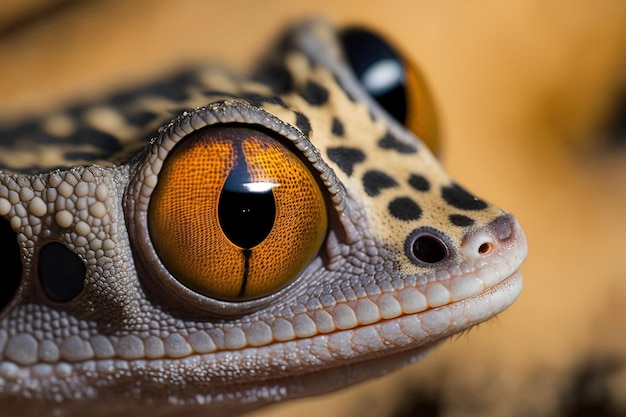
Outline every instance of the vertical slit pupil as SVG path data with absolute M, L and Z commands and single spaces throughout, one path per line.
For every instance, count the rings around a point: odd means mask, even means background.
M 236 148 L 235 164 L 228 176 L 221 191 L 218 206 L 218 215 L 221 228 L 228 239 L 234 244 L 244 249 L 250 249 L 256 246 L 266 239 L 273 227 L 276 214 L 276 205 L 271 183 L 252 182 L 245 157 L 242 151 L 240 142 L 238 142 Z

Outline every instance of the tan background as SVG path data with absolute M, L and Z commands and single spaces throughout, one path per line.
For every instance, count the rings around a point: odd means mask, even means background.
M 103 95 L 112 90 L 197 61 L 212 60 L 245 72 L 285 24 L 312 14 L 323 14 L 338 23 L 365 23 L 387 34 L 421 67 L 432 88 L 444 124 L 444 164 L 459 181 L 474 192 L 515 212 L 527 232 L 530 246 L 530 256 L 524 267 L 525 289 L 516 305 L 496 319 L 450 342 L 421 363 L 385 378 L 331 395 L 276 406 L 254 416 L 412 416 L 416 408 L 424 415 L 489 415 L 493 416 L 568 415 L 563 404 L 571 399 L 581 369 L 606 366 L 609 371 L 592 387 L 609 390 L 614 406 L 626 413 L 626 373 L 621 367 L 626 359 L 626 217 L 626 152 L 601 145 L 600 119 L 611 109 L 612 97 L 626 87 L 626 3 L 622 0 L 510 0 L 355 1 L 319 0 L 315 2 L 277 1 L 34 1 L 4 1 L 0 9 L 0 120 L 10 120 L 61 105 L 79 97 Z

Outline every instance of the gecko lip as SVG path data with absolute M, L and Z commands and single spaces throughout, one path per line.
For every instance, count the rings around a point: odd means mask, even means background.
M 264 404 L 275 402 L 285 397 L 290 398 L 319 394 L 339 389 L 372 378 L 384 375 L 417 361 L 425 356 L 446 339 L 496 315 L 509 306 L 520 293 L 522 286 L 522 275 L 517 270 L 496 284 L 473 296 L 442 306 L 351 329 L 254 348 L 195 355 L 180 359 L 130 360 L 127 365 L 141 371 L 141 375 L 147 381 L 155 373 L 160 375 L 172 369 L 185 369 L 191 379 L 203 382 L 210 370 L 225 362 L 244 371 L 246 364 L 263 363 L 266 367 L 263 372 L 243 375 L 225 374 L 212 376 L 210 387 L 201 383 L 204 394 L 197 393 L 195 400 L 206 394 L 207 403 L 216 398 L 224 398 L 224 407 L 253 409 Z M 113 364 L 122 362 L 115 360 L 90 361 L 74 363 L 73 373 L 88 374 L 93 372 L 94 367 L 124 379 L 133 376 L 122 369 L 118 375 Z M 175 392 L 168 398 L 185 397 L 185 392 Z M 241 399 L 255 392 L 248 403 L 242 405 Z M 240 379 L 246 376 L 250 380 L 242 385 Z M 22 375 L 27 369 L 19 371 L 16 367 L 16 376 Z M 119 391 L 113 390 L 111 395 L 119 396 Z M 263 394 L 274 393 L 269 398 Z M 167 385 L 168 389 L 173 389 L 173 385 Z M 63 368 L 69 370 L 67 364 Z
M 398 337 L 385 340 L 389 343 L 385 346 L 386 352 L 384 357 L 379 353 L 373 352 L 365 358 L 356 358 L 352 362 L 334 367 L 329 367 L 323 380 L 338 381 L 345 386 L 371 378 L 387 374 L 421 359 L 442 343 L 449 337 L 459 333 L 479 323 L 494 317 L 512 304 L 519 295 L 522 288 L 522 275 L 518 270 L 517 271 L 476 295 L 450 304 L 414 314 L 404 316 L 373 325 L 382 327 L 387 324 L 398 332 Z M 440 334 L 418 344 L 410 338 L 410 329 L 416 317 L 447 310 L 450 318 L 465 316 L 466 320 L 452 320 L 447 332 Z M 480 315 L 475 305 L 488 305 L 489 309 Z M 307 379 L 306 375 L 301 377 L 300 382 L 304 384 L 316 383 Z M 329 392 L 342 386 L 318 387 Z M 391 348 L 388 344 L 394 341 L 399 342 L 395 349 Z
M 263 384 L 291 398 L 314 395 L 326 393 L 373 378 L 388 374 L 422 359 L 448 338 L 496 315 L 509 306 L 518 296 L 522 288 L 522 277 L 520 271 L 516 271 L 498 283 L 471 297 L 419 313 L 411 314 L 354 329 L 353 335 L 348 331 L 342 331 L 329 335 L 319 335 L 306 340 L 300 353 L 312 353 L 305 357 L 312 362 L 287 376 L 280 378 L 263 379 Z M 476 305 L 488 305 L 489 309 L 481 314 L 470 315 L 464 320 L 451 320 L 452 323 L 445 334 L 433 335 L 430 339 L 417 341 L 411 335 L 417 317 L 444 311 L 451 318 L 465 316 L 473 310 L 476 314 Z M 329 357 L 330 362 L 323 363 L 323 343 L 331 343 L 344 341 L 363 342 L 368 339 L 376 348 L 367 353 L 350 351 L 337 344 Z M 387 335 L 387 337 L 378 341 L 372 338 L 374 332 Z M 262 404 L 252 403 L 249 408 L 255 408 Z M 244 390 L 254 390 L 253 383 Z M 303 369 L 314 369 L 309 372 Z M 396 335 L 392 337 L 394 330 Z M 360 344 L 362 348 L 366 345 Z

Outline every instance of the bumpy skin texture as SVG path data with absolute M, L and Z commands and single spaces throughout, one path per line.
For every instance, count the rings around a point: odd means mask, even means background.
M 473 196 L 454 182 L 422 142 L 378 107 L 362 89 L 346 67 L 334 30 L 322 22 L 306 23 L 290 35 L 285 47 L 259 78 L 268 83 L 239 79 L 213 69 L 198 71 L 160 86 L 56 115 L 2 134 L 0 149 L 0 217 L 13 229 L 23 268 L 18 290 L 0 313 L 0 396 L 8 401 L 50 405 L 62 411 L 81 409 L 106 410 L 106 402 L 115 399 L 114 409 L 185 412 L 198 407 L 223 415 L 281 400 L 324 392 L 380 375 L 421 358 L 441 340 L 496 315 L 512 303 L 521 289 L 521 276 L 516 272 L 527 253 L 524 235 L 513 216 Z M 323 247 L 302 273 L 283 289 L 263 298 L 241 302 L 216 300 L 193 292 L 173 277 L 155 253 L 147 223 L 150 199 L 168 153 L 190 134 L 209 125 L 248 125 L 271 133 L 305 160 L 320 183 L 329 211 L 329 226 Z M 52 242 L 63 243 L 85 266 L 84 282 L 76 296 L 60 302 L 43 289 L 40 250 Z M 412 251 L 412 241 L 425 234 L 443 243 L 446 257 L 433 263 L 422 262 Z M 16 156 L 32 153 L 31 165 Z

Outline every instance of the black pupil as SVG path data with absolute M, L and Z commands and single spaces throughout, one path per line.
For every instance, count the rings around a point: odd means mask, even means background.
M 407 114 L 406 75 L 406 68 L 399 54 L 387 43 L 379 37 L 368 31 L 361 29 L 355 28 L 344 31 L 341 37 L 345 55 L 352 69 L 366 91 L 392 116 L 402 124 L 406 124 Z
M 221 227 L 227 238 L 234 244 L 243 249 L 251 249 L 263 241 L 269 234 L 273 227 L 276 213 L 276 206 L 271 184 L 252 181 L 240 141 L 235 148 L 236 153 L 234 166 L 227 177 L 220 195 L 218 206 L 218 214 Z

